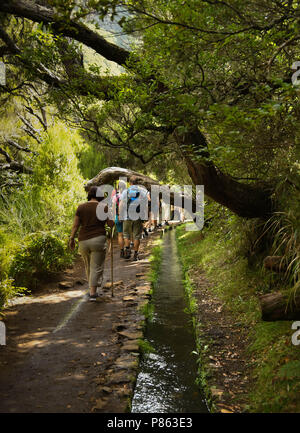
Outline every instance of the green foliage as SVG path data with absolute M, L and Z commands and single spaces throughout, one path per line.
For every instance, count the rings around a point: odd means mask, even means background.
M 151 353 L 155 353 L 155 349 L 154 348 L 148 340 L 144 339 L 140 339 L 138 343 L 139 343 L 139 348 L 141 353 L 144 354 Z
M 293 346 L 291 340 L 291 322 L 258 322 L 252 332 L 252 343 L 249 348 L 250 354 L 254 359 L 254 367 L 253 376 L 255 383 L 250 393 L 250 408 L 256 412 L 299 412 L 299 378 L 300 372 L 298 356 L 299 350 L 297 346 Z
M 15 294 L 15 287 L 22 286 L 35 289 L 40 278 L 44 277 L 49 273 L 61 269 L 71 261 L 72 255 L 67 250 L 67 236 L 70 230 L 76 206 L 84 199 L 85 195 L 83 188 L 84 180 L 78 167 L 77 153 L 84 149 L 84 143 L 77 132 L 69 129 L 58 121 L 55 126 L 50 127 L 43 135 L 41 142 L 34 144 L 37 154 L 31 157 L 31 163 L 33 167 L 33 174 L 22 177 L 20 188 L 14 188 L 4 194 L 0 206 L 0 280 L 6 282 L 8 277 L 15 279 L 9 285 L 2 283 L 0 291 L 3 292 L 3 300 Z
M 34 171 L 35 181 L 44 187 L 44 186 L 49 185 L 55 186 L 60 189 L 68 190 L 74 182 L 74 178 L 78 173 L 78 162 L 76 154 L 84 149 L 85 145 L 81 137 L 77 131 L 69 128 L 61 122 L 56 122 L 55 126 L 48 129 L 43 138 L 44 138 L 37 148 L 38 154 Z
M 287 283 L 292 287 L 294 292 L 300 289 L 300 221 L 299 217 L 300 213 L 299 205 L 300 201 L 299 200 L 287 210 L 280 212 L 275 212 L 266 224 L 266 231 L 272 235 L 273 241 L 272 248 L 271 250 L 273 255 L 278 255 L 282 257 L 281 262 L 284 269 L 286 269 L 283 276 L 286 283 Z
M 7 278 L 0 280 L 0 316 L 1 314 L 1 309 L 12 296 L 21 295 L 28 291 L 26 290 L 28 289 L 21 287 L 16 287 L 14 283 L 14 280 L 10 278 Z
M 37 282 L 42 278 L 53 272 L 61 270 L 64 266 L 72 261 L 72 255 L 66 248 L 66 239 L 63 240 L 58 237 L 57 233 L 47 232 L 37 232 L 29 235 L 24 239 L 22 247 L 16 252 L 11 264 L 9 275 L 14 281 L 16 285 L 25 286 L 31 289 L 36 288 Z
M 209 156 L 203 157 L 201 149 L 193 154 L 194 160 L 212 160 L 218 168 L 242 181 L 276 185 L 289 170 L 290 166 L 296 159 L 296 148 L 299 143 L 299 89 L 291 83 L 291 64 L 300 54 L 297 42 L 299 30 L 297 1 L 283 3 L 273 0 L 246 2 L 236 0 L 231 4 L 224 2 L 201 2 L 194 0 L 187 2 L 146 0 L 65 2 L 61 0 L 52 0 L 49 4 L 55 7 L 54 19 L 59 19 L 60 35 L 56 34 L 51 26 L 26 21 L 23 26 L 13 17 L 4 20 L 6 30 L 14 32 L 17 44 L 20 48 L 20 64 L 8 61 L 14 82 L 9 83 L 13 89 L 27 80 L 38 84 L 42 78 L 39 64 L 43 64 L 42 70 L 64 84 L 50 86 L 45 96 L 46 101 L 57 107 L 62 119 L 79 126 L 88 139 L 105 155 L 107 162 L 142 169 L 157 173 L 166 180 L 171 176 L 180 178 L 182 171 L 182 155 L 175 143 L 174 128 L 179 134 L 199 127 L 207 139 L 209 147 Z M 131 46 L 131 55 L 124 68 L 109 62 L 89 47 L 90 37 L 80 43 L 63 37 L 68 35 L 70 19 L 101 35 L 109 42 L 122 46 Z
M 300 362 L 299 360 L 296 360 L 288 362 L 286 364 L 281 367 L 278 373 L 278 378 L 285 379 L 300 379 Z
M 299 107 L 298 103 L 299 93 L 287 75 L 287 71 L 290 67 L 290 59 L 299 57 L 299 48 L 294 44 L 288 45 L 288 51 L 281 50 L 280 43 L 296 36 L 296 17 L 293 8 L 286 27 L 273 25 L 283 12 L 276 2 L 255 2 L 254 7 L 238 1 L 232 7 L 224 2 L 202 4 L 196 1 L 182 3 L 174 0 L 167 2 L 125 2 L 132 14 L 127 17 L 123 26 L 126 31 L 140 30 L 143 43 L 136 46 L 136 55 L 129 64 L 139 75 L 140 81 L 128 79 L 119 92 L 118 102 L 129 103 L 136 107 L 132 126 L 139 135 L 153 135 L 151 124 L 176 127 L 181 134 L 198 125 L 208 138 L 210 157 L 220 168 L 245 181 L 277 181 L 277 177 L 289 170 L 290 163 L 295 160 L 295 149 L 299 139 Z M 266 22 L 261 19 L 267 9 L 270 28 L 265 31 Z M 166 87 L 163 94 L 158 90 L 164 83 Z M 255 25 L 249 27 L 245 24 L 248 19 Z
M 79 168 L 82 174 L 85 179 L 91 179 L 96 176 L 99 172 L 107 166 L 104 154 L 100 151 L 96 149 L 93 145 L 89 145 L 89 146 L 84 148 L 78 155 L 79 163 Z
M 161 262 L 162 248 L 162 240 L 160 239 L 155 241 L 155 245 L 156 244 L 152 251 L 150 258 L 150 260 L 151 268 L 149 277 L 152 285 L 153 290 L 155 290 L 158 281 Z
M 152 250 L 151 255 L 149 260 L 151 265 L 150 271 L 148 277 L 152 287 L 150 294 L 154 291 L 156 287 L 158 282 L 160 266 L 161 262 L 162 246 L 161 247 L 162 242 L 161 239 L 155 240 L 155 245 Z M 154 304 L 149 300 L 142 308 L 142 313 L 148 321 L 152 319 L 154 312 Z

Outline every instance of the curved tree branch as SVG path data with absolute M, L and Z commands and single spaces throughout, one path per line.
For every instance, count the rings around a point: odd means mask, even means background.
M 9 170 L 28 174 L 32 174 L 33 173 L 33 169 L 24 166 L 23 163 L 18 162 L 12 159 L 6 151 L 2 148 L 0 148 L 0 154 L 1 154 L 5 157 L 6 161 L 6 163 L 2 164 L 0 164 L 0 170 Z
M 0 3 L 0 12 L 3 12 L 28 19 L 32 21 L 51 25 L 51 27 L 55 33 L 64 35 L 80 42 L 93 49 L 108 60 L 112 61 L 120 65 L 124 65 L 129 58 L 130 52 L 116 45 L 109 42 L 103 37 L 90 29 L 86 25 L 71 20 L 67 23 L 56 15 L 51 9 L 29 1 L 19 0 L 7 0 Z
M 35 70 L 36 77 L 38 78 L 50 86 L 54 88 L 62 90 L 68 88 L 71 84 L 74 90 L 78 91 L 83 96 L 94 94 L 98 99 L 105 100 L 110 99 L 109 94 L 111 87 L 110 81 L 111 77 L 101 77 L 90 74 L 84 70 L 84 68 L 77 69 L 77 74 L 73 81 L 70 82 L 59 77 L 41 63 L 37 65 L 33 64 L 26 59 L 22 57 L 22 53 L 18 46 L 13 41 L 4 29 L 0 27 L 0 37 L 6 44 L 6 54 L 11 54 L 18 55 L 18 61 L 30 71 Z M 1 3 L 0 5 L 0 11 L 1 9 Z
M 175 131 L 175 136 L 184 158 L 191 178 L 195 185 L 204 185 L 205 189 L 205 194 L 215 201 L 226 207 L 241 217 L 252 218 L 266 217 L 270 215 L 272 211 L 273 205 L 271 198 L 272 190 L 268 185 L 261 186 L 243 183 L 239 182 L 229 175 L 225 174 L 210 161 L 206 137 L 197 129 L 180 134 Z
M 132 176 L 136 176 L 139 184 L 143 185 L 149 190 L 151 189 L 151 185 L 159 185 L 159 182 L 152 178 L 141 174 L 132 170 L 126 169 L 119 167 L 108 167 L 100 172 L 97 176 L 87 182 L 85 186 L 87 192 L 92 186 L 111 185 L 117 180 L 121 177 L 125 177 L 129 180 Z
M 9 139 L 5 141 L 9 146 L 13 147 L 18 150 L 24 152 L 29 153 L 33 153 L 31 154 L 37 155 L 38 153 L 26 147 L 26 148 L 21 146 L 15 141 L 11 139 Z

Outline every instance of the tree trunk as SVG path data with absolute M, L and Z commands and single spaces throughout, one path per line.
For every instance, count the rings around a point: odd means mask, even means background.
M 279 292 L 275 292 L 273 293 L 267 294 L 260 297 L 260 301 L 262 313 L 262 320 L 266 321 L 289 320 L 296 320 L 300 319 L 300 293 L 290 299 L 285 295 Z
M 236 214 L 242 217 L 253 218 L 264 218 L 271 214 L 272 210 L 271 192 L 271 188 L 257 186 L 243 183 L 237 181 L 217 168 L 209 159 L 209 154 L 206 139 L 198 129 L 181 134 L 176 133 L 176 138 L 186 163 L 190 177 L 195 185 L 204 185 L 204 191 L 207 196 L 222 205 L 228 208 Z
M 151 186 L 160 186 L 160 192 L 166 191 L 166 193 L 170 192 L 170 205 L 174 204 L 176 198 L 176 203 L 183 203 L 183 195 L 179 193 L 174 193 L 170 191 L 168 185 L 162 185 L 156 180 L 152 178 L 142 174 L 129 169 L 125 169 L 120 167 L 108 167 L 100 172 L 97 176 L 87 182 L 85 186 L 85 190 L 88 191 L 93 186 L 109 185 L 113 185 L 113 183 L 121 178 L 126 182 L 129 182 L 131 177 L 135 176 L 137 179 L 137 183 L 144 186 L 148 191 L 151 191 Z M 185 197 L 185 203 L 188 208 L 193 210 L 196 206 L 195 200 L 191 197 L 191 204 L 188 197 Z
M 89 180 L 85 186 L 87 192 L 92 186 L 109 185 L 113 185 L 114 182 L 120 178 L 125 178 L 128 182 L 132 176 L 136 176 L 140 184 L 145 186 L 149 191 L 152 185 L 159 185 L 159 182 L 149 177 L 142 174 L 129 169 L 125 169 L 120 167 L 109 167 L 98 173 L 93 179 Z

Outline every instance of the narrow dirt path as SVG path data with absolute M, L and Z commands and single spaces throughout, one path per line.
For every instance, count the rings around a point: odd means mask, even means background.
M 129 398 L 132 393 L 138 362 L 138 340 L 142 335 L 142 327 L 141 323 L 144 318 L 140 308 L 147 302 L 147 294 L 150 288 L 145 275 L 149 268 L 149 257 L 154 239 L 160 234 L 156 233 L 142 242 L 139 262 L 120 260 L 118 248 L 114 249 L 114 269 L 115 281 L 121 280 L 124 282 L 115 288 L 115 297 L 111 298 L 109 288 L 97 303 L 87 302 L 86 283 L 82 285 L 84 274 L 83 262 L 79 258 L 73 269 L 69 269 L 59 278 L 74 282 L 74 287 L 66 290 L 58 289 L 58 281 L 49 284 L 31 297 L 21 299 L 5 311 L 5 321 L 7 329 L 7 346 L 0 346 L 0 387 L 1 391 L 0 412 L 56 412 L 124 412 L 128 406 Z M 110 281 L 110 259 L 107 255 L 104 277 L 104 282 Z
M 202 342 L 202 346 L 206 346 L 206 350 L 202 356 L 202 365 L 207 374 L 206 380 L 206 384 L 208 391 L 208 397 L 212 399 L 214 412 L 229 413 L 238 413 L 246 411 L 245 406 L 247 403 L 249 388 L 250 390 L 252 385 L 251 372 L 251 359 L 247 349 L 249 329 L 243 327 L 240 322 L 236 321 L 232 314 L 220 300 L 211 288 L 211 284 L 206 277 L 204 272 L 198 268 L 192 268 L 189 273 L 195 287 L 194 295 L 197 301 L 198 307 L 197 316 L 200 327 L 200 333 Z

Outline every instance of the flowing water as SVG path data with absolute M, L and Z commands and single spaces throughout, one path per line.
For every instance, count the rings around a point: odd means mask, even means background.
M 184 294 L 184 288 L 182 282 L 182 273 L 180 264 L 178 260 L 175 235 L 175 230 L 166 231 L 163 244 L 162 259 L 158 282 L 153 295 L 154 312 L 153 319 L 148 321 L 145 338 L 155 350 L 155 352 L 145 354 L 141 361 L 131 411 L 135 413 L 204 413 L 208 411 L 202 392 L 195 383 L 197 372 L 196 356 L 191 353 L 195 348 L 195 337 L 189 314 L 184 311 L 187 306 Z

